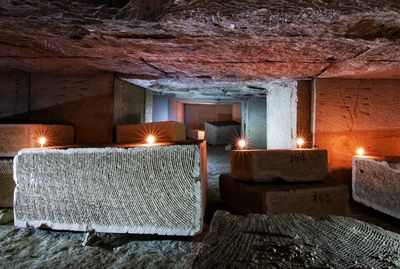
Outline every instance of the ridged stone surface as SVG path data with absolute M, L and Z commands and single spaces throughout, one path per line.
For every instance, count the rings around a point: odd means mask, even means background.
M 352 218 L 340 217 L 328 217 L 318 220 L 302 215 L 296 215 L 292 214 L 267 216 L 263 215 L 249 215 L 245 217 L 237 217 L 222 211 L 217 211 L 212 221 L 209 233 L 206 237 L 202 248 L 196 258 L 193 268 L 400 268 L 400 238 L 398 234 L 386 231 L 376 226 L 365 223 Z
M 38 140 L 42 136 L 47 138 L 46 146 L 52 146 L 69 145 L 74 144 L 74 127 L 65 125 L 54 125 L 32 124 L 0 124 L 0 157 L 14 157 L 18 151 L 24 148 L 40 147 Z
M 50 227 L 54 229 L 85 231 L 93 229 L 100 232 L 178 235 L 194 235 L 202 231 L 206 183 L 205 172 L 201 168 L 205 159 L 202 145 L 181 145 L 125 148 L 83 148 L 62 150 L 56 149 L 23 150 L 15 158 L 14 171 L 16 183 L 16 197 L 14 207 L 15 225 L 19 226 Z

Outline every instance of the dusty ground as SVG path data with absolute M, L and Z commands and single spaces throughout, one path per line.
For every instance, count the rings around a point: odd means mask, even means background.
M 113 234 L 100 234 L 100 238 L 104 241 L 98 246 L 81 246 L 85 234 L 74 232 L 48 231 L 35 229 L 17 229 L 10 225 L 0 225 L 0 268 L 57 268 L 64 267 L 87 268 L 180 268 L 190 267 L 193 256 L 199 249 L 204 234 L 195 238 L 181 237 L 140 236 Z M 219 174 L 230 170 L 229 153 L 218 147 L 208 147 L 208 181 L 209 189 L 208 206 L 206 214 L 206 224 L 210 221 L 216 209 L 228 209 L 219 199 L 218 188 L 218 180 Z M 400 233 L 400 225 L 393 219 L 358 205 L 353 205 L 352 209 L 354 217 L 396 232 Z

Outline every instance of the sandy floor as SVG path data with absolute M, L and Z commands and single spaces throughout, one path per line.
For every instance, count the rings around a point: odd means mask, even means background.
M 111 234 L 99 234 L 103 242 L 98 246 L 81 246 L 85 233 L 38 230 L 40 229 L 17 229 L 10 225 L 0 225 L 0 268 L 56 268 L 65 267 L 88 268 L 189 268 L 194 255 L 201 245 L 203 234 L 194 238 L 178 237 L 142 236 Z M 205 222 L 209 223 L 215 210 L 220 209 L 230 210 L 219 200 L 218 185 L 219 174 L 230 171 L 229 153 L 220 147 L 208 147 L 208 181 L 209 189 Z M 400 225 L 394 219 L 357 205 L 353 205 L 352 209 L 354 217 L 393 231 L 400 232 Z

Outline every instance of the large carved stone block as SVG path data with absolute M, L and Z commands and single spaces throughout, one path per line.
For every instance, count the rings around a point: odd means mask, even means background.
M 15 186 L 13 178 L 13 162 L 11 158 L 0 158 L 0 207 L 12 207 L 13 205 L 13 198 L 14 186 Z
M 241 123 L 234 121 L 210 121 L 204 123 L 205 129 L 205 138 L 207 142 L 212 145 L 225 145 L 233 143 L 236 137 L 240 136 L 241 130 Z
M 352 195 L 354 200 L 375 209 L 400 219 L 400 157 L 353 157 L 352 172 Z
M 186 136 L 185 125 L 182 123 L 174 121 L 166 121 L 164 122 L 158 122 L 138 124 L 125 124 L 116 126 L 117 143 L 142 143 L 146 141 L 146 137 L 150 134 L 156 136 L 158 142 L 171 142 L 182 141 L 186 140 Z
M 347 185 L 339 185 L 331 183 L 320 182 L 316 183 L 291 184 L 285 183 L 257 183 L 242 181 L 234 178 L 227 174 L 220 175 L 220 191 L 221 199 L 231 207 L 242 213 L 258 213 L 267 214 L 292 213 L 299 213 L 317 217 L 328 215 L 347 215 L 349 212 L 349 191 Z
M 74 144 L 74 130 L 73 126 L 61 125 L 26 124 L 0 124 L 0 157 L 14 157 L 20 149 L 25 148 L 39 147 L 38 141 L 39 137 L 44 136 L 47 138 L 46 146 L 51 146 L 70 145 Z
M 15 214 L 15 225 L 20 226 L 48 227 L 59 230 L 85 231 L 94 229 L 99 232 L 173 235 L 194 235 L 202 231 L 207 186 L 206 171 L 206 154 L 205 143 L 191 144 L 122 148 L 81 148 L 24 150 L 19 152 L 15 159 L 14 168 L 16 185 L 14 210 Z
M 324 179 L 328 172 L 327 163 L 327 151 L 322 149 L 276 149 L 269 150 L 256 149 L 252 150 L 235 150 L 231 152 L 231 158 L 232 176 L 244 180 L 248 180 L 264 182 L 269 182 L 280 178 L 288 182 L 299 182 L 320 181 Z

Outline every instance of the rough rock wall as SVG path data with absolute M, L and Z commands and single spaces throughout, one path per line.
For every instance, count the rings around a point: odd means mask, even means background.
M 350 183 L 352 156 L 355 155 L 357 147 L 364 147 L 367 155 L 400 155 L 400 115 L 399 110 L 400 96 L 398 92 L 400 85 L 400 80 L 396 79 L 368 80 L 324 79 L 317 80 L 316 115 L 316 146 L 329 150 L 329 166 L 331 175 L 336 181 Z
M 0 123 L 10 122 L 54 124 L 61 124 L 74 125 L 76 133 L 76 143 L 108 143 L 112 141 L 113 92 L 113 75 L 110 73 L 104 73 L 78 74 L 74 73 L 64 74 L 40 73 L 32 74 L 21 72 L 0 72 Z
M 94 229 L 99 232 L 181 235 L 194 235 L 202 231 L 207 181 L 205 165 L 206 160 L 205 143 L 201 145 L 183 145 L 125 148 L 83 148 L 60 150 L 50 149 L 21 151 L 14 160 L 14 177 L 16 184 L 14 210 L 16 226 L 50 227 L 54 229 L 84 231 Z
M 360 77 L 398 77 L 400 65 L 398 60 L 399 16 L 400 5 L 398 0 L 372 1 L 328 0 L 243 1 L 231 0 L 227 1 L 207 0 L 196 1 L 136 0 L 121 9 L 111 5 L 96 5 L 81 1 L 56 0 L 52 1 L 17 0 L 3 2 L 0 11 L 0 32 L 2 39 L 0 46 L 0 70 L 15 68 L 27 71 L 56 72 L 69 72 L 72 65 L 77 71 L 104 70 L 126 74 L 137 78 L 144 77 L 148 78 L 189 77 L 245 79 L 261 79 L 286 77 L 295 78 L 315 77 L 322 74 L 331 77 L 343 76 Z

